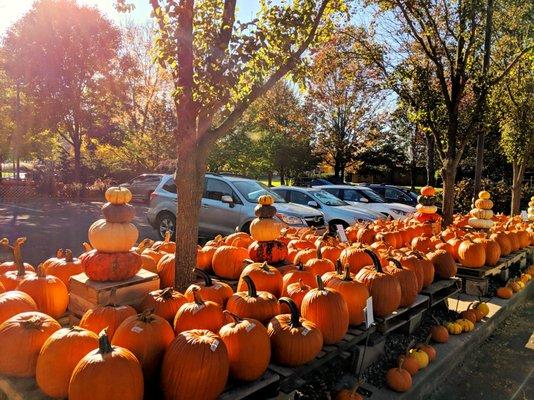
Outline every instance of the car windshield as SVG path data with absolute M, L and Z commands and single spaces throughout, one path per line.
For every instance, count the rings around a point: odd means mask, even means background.
M 255 181 L 234 181 L 233 183 L 237 189 L 244 197 L 247 201 L 253 203 L 257 203 L 258 198 L 262 195 L 271 195 L 276 203 L 285 203 L 286 201 L 276 193 L 269 188 L 265 185 L 259 182 Z
M 317 201 L 322 204 L 329 206 L 341 206 L 348 205 L 348 203 L 347 203 L 328 192 L 323 190 L 320 190 L 316 191 L 310 191 L 309 194 Z
M 375 193 L 374 191 L 361 189 L 362 190 L 350 189 L 345 189 L 344 192 L 345 193 L 344 198 L 345 200 L 350 201 L 359 202 L 362 197 L 367 199 L 371 203 L 385 203 L 381 196 Z

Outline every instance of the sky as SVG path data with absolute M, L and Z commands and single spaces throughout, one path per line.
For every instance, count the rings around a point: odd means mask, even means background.
M 149 4 L 149 0 L 130 0 L 127 2 L 135 4 L 135 10 L 128 14 L 118 13 L 114 8 L 114 0 L 77 0 L 81 4 L 85 4 L 97 7 L 107 16 L 118 24 L 129 19 L 141 23 L 149 19 L 151 8 Z M 0 36 L 2 36 L 10 26 L 23 16 L 27 11 L 31 9 L 34 0 L 0 0 Z M 251 19 L 259 8 L 259 0 L 237 0 L 238 14 L 238 19 L 247 20 Z

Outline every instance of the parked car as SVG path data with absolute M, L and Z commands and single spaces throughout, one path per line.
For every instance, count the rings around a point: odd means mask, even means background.
M 416 206 L 417 202 L 417 194 L 416 194 L 405 188 L 392 185 L 384 184 L 366 184 L 365 186 L 370 188 L 381 196 L 386 202 L 391 203 L 399 203 L 408 205 L 412 206 Z
M 415 212 L 415 208 L 404 204 L 396 203 L 388 203 L 379 195 L 370 188 L 365 186 L 339 185 L 329 185 L 327 186 L 320 186 L 319 188 L 328 192 L 352 205 L 356 205 L 369 210 L 382 213 L 384 216 L 394 218 L 394 219 L 403 218 Z
M 354 207 L 325 191 L 320 189 L 324 186 L 313 188 L 307 188 L 291 186 L 280 186 L 272 189 L 287 201 L 298 204 L 305 205 L 321 210 L 325 217 L 325 220 L 331 231 L 335 231 L 335 225 L 340 224 L 346 227 L 358 221 L 372 221 L 377 219 L 384 218 L 384 216 L 374 212 L 367 212 Z
M 126 183 L 120 184 L 119 186 L 127 188 L 132 192 L 133 199 L 145 202 L 147 202 L 150 200 L 150 196 L 160 182 L 164 174 L 143 174 L 136 177 Z
M 288 203 L 280 196 L 265 185 L 255 180 L 236 176 L 212 174 L 206 174 L 205 179 L 204 193 L 201 204 L 199 227 L 199 235 L 203 237 L 211 237 L 217 234 L 227 235 L 235 231 L 236 227 L 242 231 L 248 232 L 251 221 L 255 218 L 254 209 L 260 195 L 269 194 L 274 198 L 277 211 L 275 219 L 290 226 L 299 227 L 311 226 L 321 230 L 326 229 L 323 213 L 309 206 Z M 147 215 L 148 222 L 158 231 L 161 238 L 168 230 L 174 233 L 176 222 L 176 204 L 177 200 L 176 189 L 172 175 L 164 175 L 152 194 Z

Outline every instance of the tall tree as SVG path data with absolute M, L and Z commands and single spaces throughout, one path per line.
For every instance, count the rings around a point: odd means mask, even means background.
M 312 109 L 317 131 L 316 144 L 316 151 L 326 162 L 333 167 L 335 177 L 343 180 L 347 169 L 355 163 L 358 149 L 364 145 L 370 132 L 374 129 L 379 122 L 383 98 L 378 74 L 375 66 L 367 63 L 364 59 L 352 57 L 358 44 L 353 44 L 348 35 L 359 35 L 358 29 L 348 28 L 336 33 L 335 37 L 321 48 L 315 56 L 313 65 L 310 72 L 308 100 Z
M 79 5 L 73 0 L 40 0 L 34 3 L 33 8 L 9 29 L 4 41 L 4 50 L 9 56 L 6 62 L 6 70 L 15 83 L 27 95 L 36 100 L 34 114 L 40 119 L 41 129 L 48 129 L 57 134 L 72 147 L 74 155 L 75 181 L 81 183 L 81 164 L 84 139 L 87 135 L 98 134 L 110 130 L 112 126 L 113 110 L 116 100 L 113 95 L 120 93 L 115 75 L 121 69 L 117 57 L 120 40 L 119 30 L 115 27 L 96 9 Z
M 408 59 L 427 68 L 429 75 L 429 84 L 434 85 L 437 103 L 435 107 L 426 111 L 427 126 L 434 138 L 436 149 L 441 161 L 441 174 L 443 181 L 443 200 L 442 207 L 445 223 L 452 222 L 454 207 L 454 187 L 458 165 L 468 140 L 473 137 L 473 130 L 479 123 L 481 95 L 477 90 L 484 51 L 482 29 L 484 25 L 485 7 L 480 2 L 450 1 L 433 1 L 415 2 L 400 0 L 385 0 L 379 2 L 381 20 L 394 23 L 382 23 L 381 28 L 387 31 L 389 40 L 382 45 L 382 49 L 386 48 L 389 56 L 386 62 L 381 62 L 384 67 L 392 69 L 401 62 Z M 528 51 L 528 47 L 519 50 L 508 65 L 485 82 L 486 89 L 498 83 Z
M 343 8 L 340 0 L 298 0 L 273 4 L 272 0 L 261 0 L 260 11 L 254 20 L 243 23 L 236 20 L 236 0 L 150 0 L 158 27 L 158 34 L 156 41 L 158 62 L 170 70 L 175 88 L 173 94 L 177 116 L 177 127 L 174 133 L 177 147 L 177 160 L 175 178 L 178 193 L 176 241 L 176 269 L 175 284 L 177 288 L 184 289 L 191 283 L 193 275 L 191 266 L 195 265 L 199 212 L 208 153 L 217 140 L 228 135 L 250 105 L 274 86 L 276 82 L 292 70 L 298 78 L 303 54 L 307 49 L 325 37 L 332 28 L 332 13 Z M 118 3 L 123 9 L 127 2 L 123 0 Z

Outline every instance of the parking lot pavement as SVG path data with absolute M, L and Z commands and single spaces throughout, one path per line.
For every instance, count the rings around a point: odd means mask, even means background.
M 12 241 L 17 237 L 26 236 L 28 240 L 23 249 L 24 260 L 35 265 L 54 255 L 58 248 L 71 248 L 75 255 L 82 253 L 82 243 L 87 240 L 87 232 L 90 225 L 96 220 L 102 217 L 101 210 L 102 202 L 66 202 L 49 199 L 41 199 L 24 202 L 14 202 L 0 201 L 0 238 L 7 237 Z M 157 240 L 157 232 L 147 223 L 145 214 L 147 207 L 135 202 L 136 215 L 134 223 L 138 228 L 142 239 L 146 237 Z M 9 254 L 5 251 L 0 249 L 0 261 L 10 258 Z

